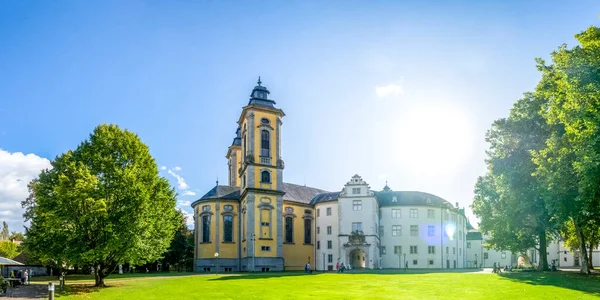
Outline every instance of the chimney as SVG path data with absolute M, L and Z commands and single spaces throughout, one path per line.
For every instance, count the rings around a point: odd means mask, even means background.
M 456 207 L 458 210 L 459 206 L 459 203 L 457 201 L 456 203 Z

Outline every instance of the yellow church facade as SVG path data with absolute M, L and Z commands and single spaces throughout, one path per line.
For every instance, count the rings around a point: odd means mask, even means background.
M 237 122 L 238 126 L 233 142 L 227 151 L 226 157 L 228 162 L 228 184 L 216 186 L 199 199 L 193 202 L 195 229 L 195 257 L 194 270 L 198 272 L 225 271 L 263 271 L 302 270 L 307 262 L 313 264 L 315 252 L 315 215 L 311 201 L 316 195 L 326 192 L 318 189 L 283 182 L 284 163 L 281 156 L 281 130 L 284 113 L 269 96 L 269 91 L 259 80 L 252 92 L 248 105 L 242 108 L 242 112 Z

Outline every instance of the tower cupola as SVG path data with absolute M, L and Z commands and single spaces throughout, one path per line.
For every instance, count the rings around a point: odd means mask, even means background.
M 258 105 L 262 106 L 273 107 L 277 103 L 273 100 L 269 98 L 270 91 L 264 86 L 262 86 L 262 82 L 259 76 L 257 83 L 257 84 L 252 91 L 248 105 Z

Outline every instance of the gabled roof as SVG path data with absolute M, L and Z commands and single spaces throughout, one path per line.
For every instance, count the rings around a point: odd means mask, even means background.
M 428 193 L 416 191 L 391 191 L 387 192 L 381 191 L 379 192 L 374 192 L 379 201 L 380 206 L 392 206 L 415 205 L 429 205 L 434 206 L 449 205 L 449 207 L 454 207 L 447 201 L 442 198 Z M 394 203 L 394 197 L 396 197 L 396 201 Z
M 283 183 L 283 190 L 285 193 L 283 196 L 283 200 L 305 204 L 310 204 L 312 199 L 319 194 L 326 193 L 327 191 L 311 187 L 304 186 L 288 183 Z M 193 208 L 197 203 L 213 199 L 239 200 L 241 195 L 241 188 L 227 185 L 219 185 L 214 187 L 199 199 L 190 204 Z
M 335 201 L 337 201 L 340 193 L 342 192 L 330 192 L 328 193 L 322 193 L 317 195 L 311 200 L 310 204 L 313 205 L 320 203 Z
M 23 265 L 22 263 L 15 261 L 14 260 L 2 257 L 0 257 L 0 265 Z

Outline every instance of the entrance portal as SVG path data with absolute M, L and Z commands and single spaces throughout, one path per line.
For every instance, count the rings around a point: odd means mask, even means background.
M 353 268 L 365 268 L 366 266 L 366 256 L 365 252 L 357 248 L 357 249 L 352 250 L 349 255 L 350 255 L 349 260 L 352 267 Z

